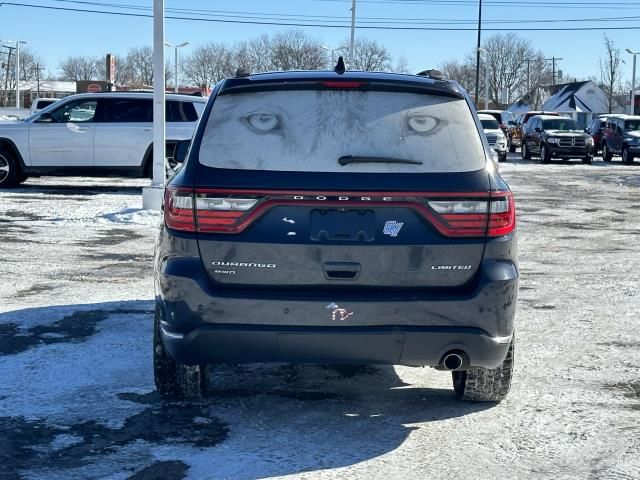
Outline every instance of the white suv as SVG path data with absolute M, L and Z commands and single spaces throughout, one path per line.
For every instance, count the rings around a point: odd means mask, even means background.
M 13 186 L 25 180 L 28 176 L 51 175 L 110 175 L 151 176 L 153 129 L 153 95 L 149 93 L 121 93 L 92 93 L 69 96 L 21 121 L 0 122 L 0 188 Z M 206 103 L 205 98 L 183 95 L 166 95 L 166 121 L 167 157 L 172 157 L 179 143 L 190 140 Z

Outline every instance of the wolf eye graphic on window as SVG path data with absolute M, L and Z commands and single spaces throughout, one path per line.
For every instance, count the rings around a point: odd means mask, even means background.
M 439 123 L 438 119 L 430 115 L 423 114 L 417 113 L 410 113 L 407 117 L 407 125 L 410 131 L 412 131 L 418 134 L 426 134 L 431 132 L 436 129 Z
M 266 112 L 256 112 L 249 114 L 245 117 L 245 120 L 250 129 L 257 133 L 263 134 L 277 132 L 280 128 L 281 121 L 277 115 L 273 113 L 264 111 Z

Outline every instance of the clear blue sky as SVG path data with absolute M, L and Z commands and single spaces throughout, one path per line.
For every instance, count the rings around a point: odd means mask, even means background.
M 506 20 L 518 22 L 507 24 L 486 22 L 485 27 L 515 32 L 528 39 L 548 56 L 562 57 L 558 67 L 572 76 L 582 77 L 599 74 L 599 58 L 604 55 L 603 31 L 518 31 L 519 28 L 550 27 L 629 26 L 640 27 L 640 3 L 627 0 L 611 3 L 592 0 L 484 0 L 483 16 L 487 21 Z M 102 55 L 108 52 L 123 53 L 131 46 L 152 44 L 152 19 L 138 18 L 23 7 L 10 5 L 0 1 L 0 39 L 24 39 L 45 60 L 48 70 L 56 74 L 61 60 L 70 55 Z M 351 0 L 236 0 L 232 2 L 197 0 L 166 0 L 167 15 L 202 16 L 197 12 L 170 13 L 169 9 L 200 9 L 209 12 L 215 10 L 231 19 L 233 15 L 256 17 L 260 14 L 283 14 L 295 16 L 304 23 L 325 23 L 329 20 L 349 25 Z M 405 55 L 412 71 L 437 66 L 449 59 L 461 59 L 475 47 L 476 31 L 429 31 L 373 30 L 357 29 L 356 35 L 374 39 L 387 46 L 395 58 Z M 382 17 L 385 24 L 415 19 L 424 22 L 456 21 L 456 25 L 441 26 L 474 28 L 477 20 L 477 0 L 359 0 L 356 5 L 361 27 L 373 17 Z M 166 21 L 166 39 L 173 42 L 189 41 L 193 44 L 215 41 L 232 42 L 286 29 L 291 27 L 171 20 Z M 103 10 L 150 14 L 153 0 L 89 0 L 84 3 L 66 0 L 16 0 L 9 2 L 62 8 Z M 625 81 L 631 78 L 631 57 L 623 49 L 630 48 L 640 51 L 640 30 L 610 30 L 606 32 L 623 52 Z M 333 48 L 349 36 L 348 26 L 344 28 L 326 28 L 300 27 L 306 32 Z M 605 20 L 587 22 L 533 23 L 534 20 L 579 19 L 629 17 L 626 21 Z M 116 10 L 115 4 L 130 7 Z M 309 16 L 326 16 L 339 18 L 314 18 Z M 395 26 L 409 26 L 404 22 Z

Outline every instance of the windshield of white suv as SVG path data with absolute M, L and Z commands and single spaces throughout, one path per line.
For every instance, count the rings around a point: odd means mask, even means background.
M 435 95 L 393 92 L 340 90 L 289 90 L 220 95 L 215 101 L 202 139 L 199 155 L 200 162 L 205 166 L 222 168 L 283 171 L 344 172 L 454 172 L 478 170 L 485 166 L 485 158 L 480 136 L 467 103 L 461 99 Z
M 577 130 L 577 125 L 574 119 L 567 118 L 563 118 L 559 117 L 554 119 L 544 120 L 543 125 L 544 130 L 566 130 L 564 131 L 573 130 Z
M 494 119 L 481 119 L 480 121 L 483 128 L 483 129 L 488 130 L 496 130 L 500 128 L 498 122 Z

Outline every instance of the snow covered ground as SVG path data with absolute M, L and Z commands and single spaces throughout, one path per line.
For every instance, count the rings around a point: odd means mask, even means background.
M 146 181 L 117 179 L 46 178 L 30 180 L 20 188 L 0 193 L 0 478 L 48 479 L 255 478 L 472 479 L 640 479 L 640 273 L 640 164 L 538 164 L 514 158 L 500 168 L 515 193 L 518 207 L 521 274 L 515 380 L 509 398 L 498 406 L 466 404 L 454 401 L 449 374 L 420 368 L 259 365 L 216 368 L 212 395 L 195 404 L 162 402 L 154 391 L 151 365 L 152 253 L 157 214 L 141 210 L 141 187 Z

